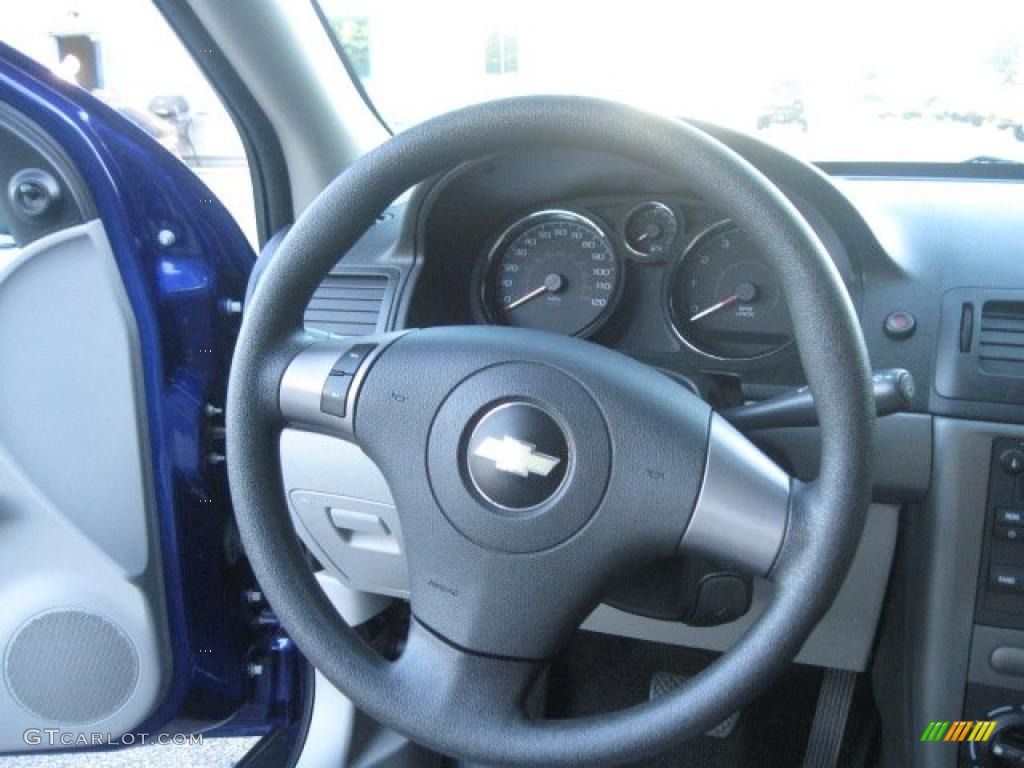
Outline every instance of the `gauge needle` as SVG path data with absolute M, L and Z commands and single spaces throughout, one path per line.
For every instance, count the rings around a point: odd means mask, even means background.
M 689 323 L 694 323 L 704 318 L 730 306 L 741 298 L 739 293 L 733 293 L 721 301 L 695 314 L 689 318 Z
M 563 289 L 565 282 L 564 278 L 560 275 L 556 273 L 551 273 L 545 277 L 544 283 L 540 286 L 508 304 L 504 308 L 504 312 L 510 311 L 546 293 L 554 293 Z
M 654 225 L 638 235 L 633 242 L 637 243 L 641 243 L 653 237 L 657 237 L 661 235 L 661 228 L 656 225 Z
M 504 306 L 504 311 L 508 312 L 518 307 L 547 292 L 547 288 L 543 285 Z

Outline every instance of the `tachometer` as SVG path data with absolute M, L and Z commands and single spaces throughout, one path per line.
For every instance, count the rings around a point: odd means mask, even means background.
M 598 225 L 584 216 L 566 210 L 550 210 L 532 214 L 515 223 L 500 236 L 488 255 L 482 273 L 480 289 L 481 303 L 487 320 L 493 323 L 544 330 L 569 335 L 585 336 L 597 329 L 611 311 L 619 292 L 621 270 L 611 242 Z
M 777 275 L 748 238 L 731 224 L 723 223 L 710 228 L 696 238 L 669 273 L 667 288 L 668 303 L 672 324 L 680 338 L 691 347 L 710 356 L 726 359 L 744 359 L 763 356 L 786 346 L 791 340 L 791 323 L 788 309 Z

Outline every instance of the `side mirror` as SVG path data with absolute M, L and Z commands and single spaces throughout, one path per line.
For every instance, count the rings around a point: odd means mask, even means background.
M 148 110 L 158 117 L 176 122 L 177 121 L 188 117 L 190 108 L 186 99 L 180 95 L 162 95 L 153 98 L 149 103 Z

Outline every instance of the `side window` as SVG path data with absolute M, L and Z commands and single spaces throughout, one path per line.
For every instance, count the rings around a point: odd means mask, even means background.
M 57 75 L 86 89 L 116 109 L 162 145 L 203 180 L 234 217 L 254 247 L 258 248 L 253 189 L 243 146 L 230 116 L 190 55 L 151 2 L 110 2 L 106 0 L 74 0 L 58 4 L 38 2 L 21 3 L 17 14 L 5 14 L 0 30 L 0 40 L 52 69 Z

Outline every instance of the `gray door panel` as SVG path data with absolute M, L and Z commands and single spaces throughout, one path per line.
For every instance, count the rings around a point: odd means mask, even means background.
M 0 692 L 0 752 L 32 750 L 23 735 L 27 729 L 40 728 L 119 734 L 138 726 L 159 702 L 168 682 L 170 657 L 153 512 L 143 392 L 136 325 L 101 222 L 95 221 L 45 236 L 22 249 L 0 250 L 0 606 L 0 654 L 4 672 Z

